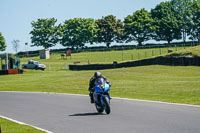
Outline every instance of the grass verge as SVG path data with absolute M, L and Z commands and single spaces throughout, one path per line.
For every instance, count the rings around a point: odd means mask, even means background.
M 42 131 L 41 131 L 29 126 L 25 125 L 18 124 L 14 122 L 8 120 L 0 117 L 0 124 L 1 132 L 4 133 L 46 133 Z

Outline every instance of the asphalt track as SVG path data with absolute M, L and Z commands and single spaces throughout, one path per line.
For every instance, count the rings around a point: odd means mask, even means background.
M 32 125 L 56 133 L 200 133 L 200 106 L 192 106 L 173 104 L 135 100 L 128 100 L 112 98 L 111 102 L 111 115 L 100 114 L 96 113 L 95 107 L 89 103 L 89 98 L 88 96 L 45 93 L 2 92 L 0 92 L 0 115 L 8 117 L 12 119 Z

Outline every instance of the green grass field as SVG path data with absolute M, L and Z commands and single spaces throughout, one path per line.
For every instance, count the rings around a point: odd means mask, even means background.
M 179 66 L 158 66 L 155 65 L 151 66 L 147 66 L 127 68 L 106 70 L 101 70 L 102 73 L 111 81 L 112 85 L 111 92 L 111 96 L 132 98 L 139 99 L 144 99 L 160 101 L 182 103 L 193 104 L 200 105 L 200 67 L 188 66 L 189 67 Z M 88 94 L 88 86 L 89 80 L 95 71 L 77 71 L 61 70 L 51 71 L 29 70 L 25 70 L 24 74 L 16 75 L 10 75 L 0 76 L 0 91 L 19 91 L 42 92 L 52 92 L 65 93 L 84 94 Z
M 7 120 L 3 118 L 0 118 L 0 124 L 1 132 L 4 133 L 46 133 L 42 131 L 40 131 L 38 130 L 29 126 L 25 125 L 18 124 L 11 121 Z
M 92 64 L 102 64 L 113 63 L 113 61 L 122 62 L 139 60 L 143 59 L 150 58 L 162 55 L 167 55 L 168 53 L 167 54 L 168 49 L 179 52 L 177 51 L 186 50 L 182 47 L 173 47 L 169 48 L 164 48 L 144 49 L 139 49 L 115 51 L 94 52 L 86 52 L 76 53 L 72 53 L 72 58 L 70 59 L 69 57 L 64 59 L 61 59 L 60 53 L 55 53 L 51 54 L 51 58 L 47 60 L 42 60 L 37 57 L 21 58 L 22 63 L 27 63 L 28 59 L 29 61 L 30 59 L 39 61 L 47 66 L 47 69 L 45 70 L 50 71 L 61 70 L 65 69 L 65 64 L 68 65 L 78 61 L 81 63 L 79 64 L 88 64 L 88 62 Z
M 146 66 L 127 68 L 104 70 L 100 71 L 111 81 L 112 85 L 111 92 L 111 96 L 128 98 L 143 99 L 170 102 L 191 104 L 200 105 L 200 67 L 190 66 L 162 66 L 155 65 L 151 66 Z M 42 63 L 46 64 L 47 68 L 45 71 L 37 70 L 24 70 L 24 74 L 16 75 L 8 75 L 0 76 L 0 91 L 19 91 L 42 92 L 52 92 L 65 93 L 84 94 L 88 94 L 88 88 L 89 80 L 95 71 L 71 71 L 64 69 L 64 64 L 71 64 L 75 61 L 79 61 L 84 64 L 87 63 L 88 58 L 90 58 L 91 63 L 111 63 L 114 59 L 107 60 L 115 55 L 116 56 L 115 60 L 120 59 L 122 51 L 111 51 L 109 52 L 90 52 L 76 53 L 72 54 L 72 59 L 61 59 L 59 53 L 51 55 L 51 59 L 45 60 L 40 60 L 39 57 L 29 58 L 21 58 L 22 63 L 26 63 L 29 59 L 38 60 Z M 199 54 L 200 47 L 198 46 L 196 47 L 188 48 L 177 51 L 184 53 L 184 51 L 188 52 L 188 51 L 192 52 L 197 51 L 196 53 Z M 140 51 L 135 50 L 130 50 L 124 51 L 124 58 L 126 54 L 130 56 L 130 53 L 136 53 Z M 154 49 L 144 49 L 139 52 L 144 53 L 148 51 L 152 51 Z M 105 61 L 103 57 L 109 58 Z

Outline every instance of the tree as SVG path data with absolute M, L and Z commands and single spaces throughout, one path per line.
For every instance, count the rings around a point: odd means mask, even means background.
M 137 41 L 138 43 L 138 45 L 142 45 L 143 42 L 146 41 L 150 40 L 153 32 L 155 30 L 155 26 L 153 26 L 153 21 L 155 21 L 151 18 L 151 14 L 143 8 L 143 9 L 137 11 L 132 14 L 134 15 L 129 15 L 125 18 L 124 22 L 125 32 L 124 30 L 124 35 L 126 39 L 126 42 Z
M 21 41 L 17 40 L 13 40 L 12 42 L 14 51 L 17 53 L 18 51 L 19 46 L 20 48 L 19 42 Z
M 190 9 L 190 7 L 192 0 L 171 0 L 171 2 L 173 10 L 175 10 L 181 17 L 182 22 L 181 27 L 182 25 L 181 30 L 182 28 L 183 41 L 185 45 L 186 38 L 186 34 L 189 28 L 188 26 L 190 22 L 189 18 L 188 17 L 188 12 Z
M 112 42 L 117 41 L 115 42 L 119 42 L 121 41 L 124 29 L 122 21 L 120 19 L 116 19 L 116 17 L 112 15 L 107 15 L 109 16 L 103 17 L 102 18 L 95 21 L 98 27 L 97 38 L 97 42 L 100 43 L 106 43 L 107 47 L 109 47 Z
M 1 32 L 0 33 L 0 51 L 4 51 L 6 48 L 6 43 L 4 38 Z
M 96 37 L 97 30 L 96 26 L 97 27 L 94 20 L 89 18 L 90 19 L 79 18 L 76 18 L 72 19 L 66 20 L 62 26 L 60 26 L 61 30 L 60 34 L 59 32 L 60 39 L 60 43 L 64 46 L 71 46 L 72 48 L 76 47 L 75 48 L 83 47 L 85 44 L 86 43 L 93 43 Z
M 58 38 L 56 32 L 57 34 L 57 26 L 56 28 L 55 24 L 57 21 L 56 19 L 52 18 L 48 19 L 38 19 L 35 23 L 33 20 L 32 24 L 31 22 L 33 29 L 30 33 L 32 35 L 31 37 L 33 45 L 31 46 L 42 46 L 46 49 L 50 47 L 55 46 L 58 41 Z
M 200 43 L 200 2 L 199 0 L 195 0 L 197 1 L 192 2 L 190 8 L 191 6 L 190 13 L 191 22 L 189 28 L 190 26 L 189 30 L 188 35 L 190 35 L 192 39 L 192 40 L 197 39 Z
M 182 22 L 179 20 L 181 20 L 181 16 L 175 11 L 174 11 L 170 2 L 166 1 L 167 2 L 162 2 L 155 7 L 155 8 L 151 10 L 152 17 L 156 23 L 153 24 L 157 26 L 155 33 L 157 34 L 154 37 L 155 40 L 160 41 L 167 41 L 169 45 L 171 41 L 175 39 L 181 39 L 181 30 Z

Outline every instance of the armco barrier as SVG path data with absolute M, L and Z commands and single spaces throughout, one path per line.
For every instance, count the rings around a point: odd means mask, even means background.
M 8 74 L 8 70 L 0 70 L 0 75 L 7 75 Z
M 72 70 L 97 70 L 106 69 L 110 69 L 114 68 L 114 65 L 112 64 L 91 64 L 87 65 L 69 65 L 69 69 Z
M 149 65 L 164 65 L 181 66 L 200 66 L 200 57 L 181 57 L 165 56 L 162 56 L 154 58 L 140 60 L 138 61 L 126 62 L 115 64 L 117 63 L 109 64 L 97 64 L 79 65 L 69 65 L 69 70 L 94 70 L 111 69 L 117 68 L 130 67 L 142 66 Z

